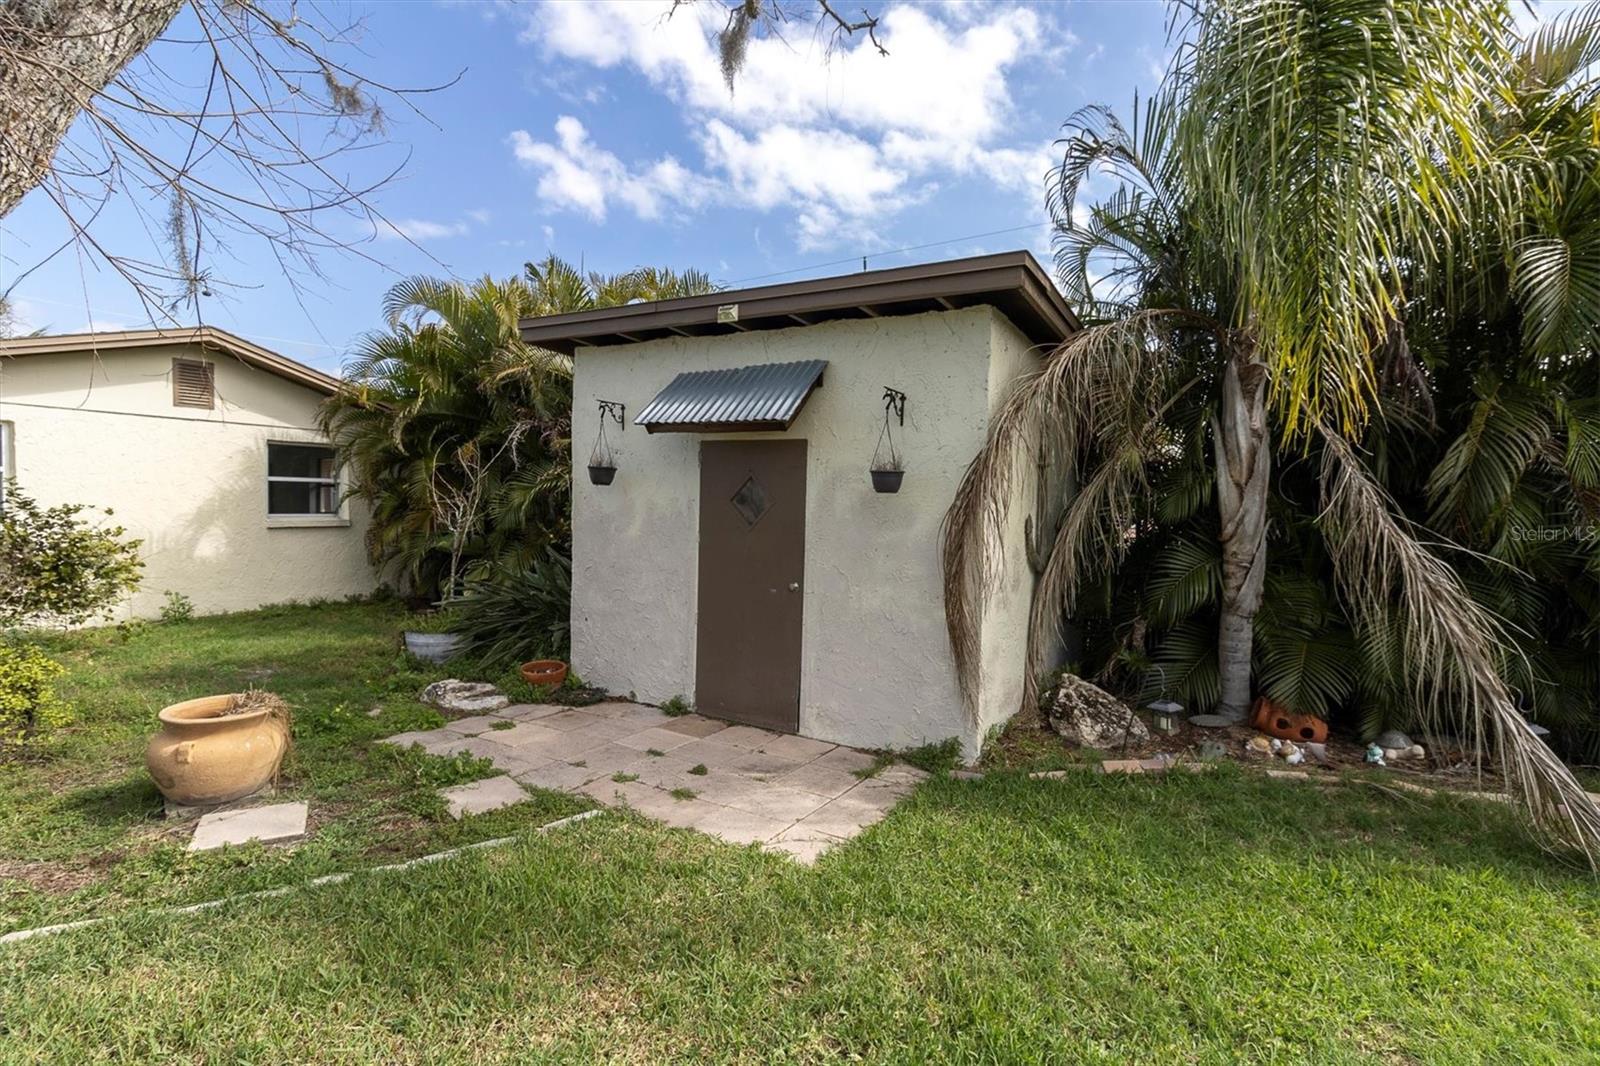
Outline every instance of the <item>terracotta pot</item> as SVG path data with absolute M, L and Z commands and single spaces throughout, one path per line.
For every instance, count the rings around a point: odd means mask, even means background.
M 1329 732 L 1326 723 L 1314 715 L 1290 712 L 1262 696 L 1256 700 L 1251 724 L 1260 731 L 1279 738 L 1302 742 L 1325 743 Z
M 171 705 L 158 712 L 163 729 L 150 740 L 146 753 L 147 768 L 165 797 L 176 803 L 197 806 L 225 803 L 257 792 L 273 780 L 289 742 L 287 723 L 263 709 L 235 715 L 221 715 L 234 697 L 228 694 L 190 700 Z
M 564 662 L 556 660 L 537 660 L 522 664 L 519 671 L 524 680 L 533 685 L 542 686 L 560 686 L 565 680 L 569 669 Z

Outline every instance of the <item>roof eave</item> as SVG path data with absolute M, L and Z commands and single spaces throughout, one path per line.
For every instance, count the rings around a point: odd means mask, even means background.
M 990 304 L 1003 312 L 1036 343 L 1054 344 L 1082 327 L 1033 257 L 1024 251 L 1001 254 L 854 274 L 522 320 L 521 331 L 524 341 L 571 355 L 582 347 L 629 343 L 672 336 L 717 336 L 758 329 L 786 328 L 845 318 L 873 318 Z M 737 303 L 737 321 L 719 321 L 718 308 Z

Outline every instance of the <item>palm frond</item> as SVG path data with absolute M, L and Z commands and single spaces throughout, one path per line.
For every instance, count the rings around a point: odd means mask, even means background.
M 1579 850 L 1592 868 L 1600 869 L 1600 809 L 1554 753 L 1528 729 L 1503 678 L 1502 650 L 1510 644 L 1500 624 L 1474 601 L 1455 573 L 1420 542 L 1392 512 L 1387 498 L 1366 472 L 1348 444 L 1338 433 L 1323 429 L 1323 526 L 1333 553 L 1339 585 L 1363 624 L 1382 624 L 1379 620 L 1397 617 L 1404 640 L 1404 661 L 1419 718 L 1434 731 L 1470 735 L 1481 752 L 1486 739 L 1491 741 L 1512 794 L 1546 839 Z

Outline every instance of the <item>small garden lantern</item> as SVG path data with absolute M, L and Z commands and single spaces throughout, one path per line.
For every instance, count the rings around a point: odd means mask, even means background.
M 1156 730 L 1170 735 L 1178 732 L 1185 716 L 1183 705 L 1169 699 L 1161 699 L 1147 704 L 1147 709 L 1151 711 L 1153 725 Z
M 588 471 L 591 483 L 600 486 L 611 485 L 616 473 L 616 461 L 607 438 L 606 422 L 608 418 L 615 420 L 619 427 L 619 433 L 625 429 L 625 404 L 616 401 L 598 400 L 600 423 L 596 442 L 588 463 Z
M 904 476 L 904 462 L 895 446 L 890 424 L 891 413 L 895 416 L 900 426 L 904 426 L 905 393 L 886 386 L 884 390 L 884 422 L 870 468 L 870 474 L 874 490 L 879 493 L 898 493 Z

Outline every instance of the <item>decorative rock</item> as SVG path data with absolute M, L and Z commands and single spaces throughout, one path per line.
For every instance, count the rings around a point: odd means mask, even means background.
M 1365 757 L 1365 761 L 1369 764 L 1381 766 L 1386 765 L 1385 760 L 1384 749 L 1375 743 L 1369 745 L 1366 750 Z
M 1328 755 L 1326 743 L 1307 743 L 1303 745 L 1303 749 L 1310 759 L 1320 764 L 1326 764 L 1328 761 Z
M 1421 744 L 1413 744 L 1408 751 L 1408 757 L 1415 759 L 1423 759 L 1426 755 L 1426 750 Z
M 1397 730 L 1389 730 L 1382 733 L 1374 739 L 1373 743 L 1384 749 L 1409 749 L 1413 744 L 1412 738 Z
M 380 705 L 375 705 L 366 712 L 366 716 L 370 718 L 378 718 L 382 713 L 384 708 Z
M 1410 747 L 1405 748 L 1383 748 L 1383 756 L 1385 764 L 1392 762 L 1402 761 L 1410 758 Z
M 1198 750 L 1198 759 L 1207 762 L 1215 762 L 1224 759 L 1227 753 L 1227 748 L 1220 742 L 1209 740 L 1201 743 Z
M 1105 760 L 1100 765 L 1101 772 L 1108 774 L 1116 773 L 1133 774 L 1144 773 L 1144 768 L 1142 760 Z
M 510 700 L 492 684 L 451 679 L 446 679 L 432 683 L 423 689 L 419 696 L 420 702 L 447 712 L 462 714 L 479 714 L 499 710 L 509 705 Z
M 1245 744 L 1246 752 L 1263 755 L 1270 755 L 1273 750 L 1273 740 L 1261 734 L 1257 734 L 1249 739 Z
M 1305 755 L 1303 751 L 1297 749 L 1285 757 L 1286 765 L 1295 766 L 1299 765 L 1305 761 Z
M 1192 716 L 1187 719 L 1188 724 L 1199 728 L 1210 729 L 1224 728 L 1242 723 L 1242 719 L 1218 714 L 1201 714 Z
M 1062 677 L 1055 696 L 1048 710 L 1048 718 L 1052 728 L 1060 735 L 1084 747 L 1107 749 L 1128 742 L 1142 742 L 1148 740 L 1150 734 L 1147 726 L 1129 707 L 1093 684 L 1068 673 Z
M 1287 760 L 1301 761 L 1304 757 L 1299 747 L 1291 741 L 1284 741 L 1276 750 L 1279 755 Z M 1299 755 L 1299 759 L 1295 758 Z
M 308 806 L 305 802 L 277 804 L 220 811 L 205 815 L 199 820 L 189 846 L 190 851 L 209 850 L 228 844 L 238 845 L 254 840 L 269 843 L 298 839 L 304 835 L 308 814 Z

